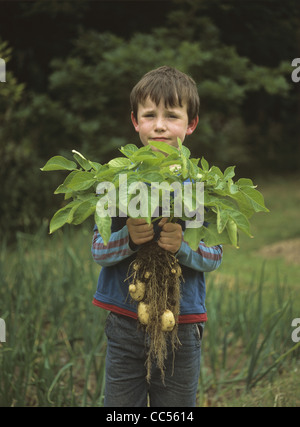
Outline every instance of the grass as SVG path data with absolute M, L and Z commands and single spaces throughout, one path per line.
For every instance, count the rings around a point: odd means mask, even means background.
M 300 277 L 299 264 L 290 261 L 288 240 L 300 238 L 300 226 L 297 220 L 300 195 L 300 176 L 283 180 L 279 179 L 266 181 L 260 186 L 271 212 L 267 214 L 259 214 L 252 219 L 254 239 L 241 237 L 240 250 L 225 247 L 222 267 L 207 276 L 207 298 L 208 320 L 205 330 L 202 351 L 202 363 L 198 397 L 198 406 L 299 406 L 300 369 L 299 362 L 300 350 L 291 338 L 291 321 L 300 315 L 299 281 Z M 19 233 L 15 247 L 8 247 L 3 241 L 0 250 L 0 317 L 6 321 L 6 342 L 0 345 L 0 406 L 102 406 L 103 400 L 105 357 L 106 344 L 104 332 L 106 313 L 92 305 L 92 299 L 96 286 L 100 268 L 92 260 L 90 252 L 92 233 L 88 227 L 66 228 L 49 237 L 46 224 L 34 235 Z M 262 249 L 279 241 L 287 243 L 284 256 L 270 257 Z
M 270 286 L 274 283 L 275 277 L 279 275 L 281 279 L 292 285 L 296 291 L 300 282 L 300 252 L 298 264 L 289 262 L 289 241 L 300 238 L 299 208 L 300 202 L 300 176 L 294 176 L 284 180 L 279 177 L 267 180 L 262 185 L 258 184 L 258 189 L 264 194 L 266 204 L 270 211 L 268 214 L 258 214 L 251 219 L 251 227 L 254 238 L 250 240 L 247 236 L 241 235 L 240 246 L 238 250 L 230 247 L 226 247 L 224 253 L 224 261 L 217 273 L 234 276 L 238 273 L 242 275 L 247 281 L 251 280 L 254 271 L 258 270 L 265 256 L 262 252 L 263 249 L 277 242 L 286 242 L 285 251 L 285 257 L 280 256 L 276 257 L 266 258 L 266 265 L 267 273 L 265 279 Z M 237 265 L 242 267 L 237 269 Z
M 289 392 L 290 382 L 296 390 L 300 388 L 300 378 L 296 373 L 299 368 L 299 348 L 293 349 L 298 345 L 291 340 L 291 321 L 300 315 L 299 285 L 300 281 L 300 259 L 295 263 L 295 257 L 290 242 L 298 241 L 300 234 L 300 225 L 298 219 L 298 208 L 300 200 L 300 176 L 284 180 L 277 178 L 267 181 L 259 187 L 265 196 L 266 205 L 270 208 L 270 213 L 257 215 L 251 220 L 254 239 L 241 236 L 239 250 L 229 247 L 224 248 L 223 263 L 217 271 L 208 275 L 207 286 L 207 306 L 209 319 L 203 344 L 203 357 L 201 383 L 199 390 L 199 401 L 202 406 L 299 406 L 299 394 Z M 277 253 L 267 249 L 277 242 L 281 242 L 285 252 Z
M 104 327 L 105 313 L 94 308 L 91 303 L 99 269 L 95 267 L 90 258 L 90 237 L 83 229 L 69 234 L 67 230 L 49 238 L 45 227 L 35 235 L 19 234 L 16 251 L 10 252 L 3 248 L 1 254 L 1 277 L 0 302 L 1 317 L 5 319 L 7 334 L 6 343 L 0 347 L 0 406 L 91 406 L 101 404 L 104 382 L 103 378 L 105 350 Z

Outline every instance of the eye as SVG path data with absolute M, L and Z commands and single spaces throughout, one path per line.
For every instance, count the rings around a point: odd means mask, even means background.
M 173 111 L 169 111 L 167 114 L 167 117 L 172 119 L 176 119 L 178 118 L 178 114 L 177 113 Z

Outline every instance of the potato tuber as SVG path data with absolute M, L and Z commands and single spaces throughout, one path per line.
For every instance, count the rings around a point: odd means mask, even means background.
M 148 305 L 143 302 L 140 302 L 138 306 L 138 316 L 139 320 L 143 325 L 147 325 L 149 321 L 149 312 Z
M 173 314 L 172 311 L 171 311 L 167 309 L 162 315 L 161 318 L 162 327 L 162 331 L 166 332 L 168 331 L 172 331 L 175 325 L 175 319 Z
M 145 293 L 145 283 L 139 280 L 136 280 L 136 282 L 132 284 L 129 285 L 129 292 L 133 300 L 137 301 L 141 301 L 144 297 Z

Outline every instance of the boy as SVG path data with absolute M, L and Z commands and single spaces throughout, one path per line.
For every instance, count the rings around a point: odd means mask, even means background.
M 106 323 L 106 333 L 108 341 L 106 361 L 106 371 L 105 406 L 128 407 L 147 406 L 148 398 L 150 406 L 167 407 L 191 407 L 196 405 L 196 395 L 200 370 L 200 351 L 204 323 L 207 319 L 205 304 L 205 285 L 204 272 L 214 271 L 220 264 L 222 257 L 222 246 L 207 247 L 201 242 L 197 251 L 193 251 L 183 239 L 183 223 L 166 223 L 166 217 L 159 222 L 158 246 L 175 254 L 182 269 L 184 281 L 181 285 L 181 294 L 178 336 L 181 344 L 176 351 L 174 362 L 172 350 L 165 361 L 165 385 L 161 379 L 160 369 L 153 365 L 150 383 L 146 382 L 146 370 L 145 363 L 149 339 L 138 325 L 136 309 L 128 300 L 128 286 L 125 281 L 130 263 L 135 257 L 140 246 L 150 241 L 156 236 L 157 230 L 142 219 L 124 218 L 112 218 L 112 235 L 106 247 L 95 226 L 92 253 L 95 261 L 102 266 L 93 304 L 110 311 Z M 173 68 L 163 66 L 146 74 L 132 90 L 130 97 L 132 111 L 130 117 L 143 145 L 147 145 L 150 140 L 162 141 L 176 147 L 178 136 L 183 142 L 186 136 L 192 134 L 198 123 L 199 98 L 195 82 L 187 75 Z

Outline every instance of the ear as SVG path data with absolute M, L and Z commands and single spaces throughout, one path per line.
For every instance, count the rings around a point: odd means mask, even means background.
M 199 121 L 199 117 L 197 115 L 196 118 L 192 120 L 189 124 L 187 128 L 186 135 L 191 135 L 193 133 L 197 126 Z
M 135 117 L 133 112 L 131 112 L 131 120 L 134 127 L 137 133 L 138 131 L 139 133 L 139 126 L 137 121 Z

